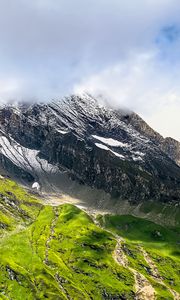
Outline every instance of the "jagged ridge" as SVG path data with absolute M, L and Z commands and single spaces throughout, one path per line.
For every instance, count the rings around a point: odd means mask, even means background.
M 35 153 L 35 157 L 31 161 L 31 171 L 28 169 L 22 159 L 23 170 L 35 177 L 44 184 L 42 169 L 38 174 L 36 161 L 43 162 L 43 168 L 45 171 L 48 183 L 50 177 L 44 165 L 45 164 L 57 167 L 57 179 L 59 175 L 58 169 L 61 168 L 70 178 L 87 185 L 103 190 L 108 193 L 113 197 L 123 199 L 127 199 L 132 202 L 137 202 L 150 199 L 159 200 L 166 202 L 172 201 L 179 202 L 180 196 L 180 169 L 173 159 L 174 154 L 173 150 L 168 153 L 169 143 L 163 142 L 162 138 L 141 121 L 137 116 L 135 117 L 124 116 L 121 112 L 104 107 L 98 104 L 96 100 L 87 95 L 82 97 L 78 96 L 73 96 L 54 102 L 47 104 L 39 104 L 28 107 L 4 107 L 0 112 L 0 121 L 2 132 L 1 142 L 5 135 L 10 141 L 11 146 L 17 150 L 19 146 L 12 146 L 16 143 L 20 144 L 21 153 L 24 148 L 32 149 L 23 151 L 24 161 L 27 160 L 28 152 Z M 11 157 L 5 151 L 5 147 L 2 142 L 2 147 L 1 154 L 12 161 Z M 17 162 L 12 162 L 17 165 Z

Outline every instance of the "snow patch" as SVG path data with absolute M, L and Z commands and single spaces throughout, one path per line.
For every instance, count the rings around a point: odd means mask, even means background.
M 106 144 L 113 147 L 129 147 L 129 144 L 120 142 L 120 141 L 110 138 L 106 138 L 95 135 L 92 135 L 92 137 L 104 143 L 105 144 Z
M 143 161 L 142 157 L 138 156 L 138 157 L 133 156 L 132 159 L 135 161 Z
M 1 153 L 6 157 L 12 161 L 15 165 L 33 174 L 34 174 L 35 171 L 37 175 L 40 173 L 48 173 L 52 174 L 57 172 L 57 167 L 54 166 L 50 164 L 44 159 L 43 159 L 38 156 L 39 152 L 38 150 L 37 150 L 26 148 L 22 146 L 13 139 L 8 139 L 4 136 L 0 136 L 0 153 Z
M 111 151 L 114 155 L 122 159 L 125 159 L 125 156 L 116 152 L 112 151 Z
M 134 153 L 133 151 L 134 154 L 142 157 L 145 156 L 145 153 L 139 151 L 135 151 Z
M 116 156 L 122 159 L 124 159 L 126 158 L 122 155 L 118 153 L 111 150 L 111 149 L 104 145 L 103 144 L 95 143 L 95 145 L 99 148 L 104 150 L 109 151 L 115 155 Z
M 67 131 L 56 129 L 56 131 L 64 135 L 68 133 Z
M 111 149 L 110 149 L 106 146 L 102 144 L 98 143 L 95 143 L 95 144 L 97 147 L 107 151 L 111 151 Z

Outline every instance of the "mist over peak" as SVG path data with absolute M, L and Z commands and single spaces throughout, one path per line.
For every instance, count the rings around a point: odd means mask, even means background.
M 116 0 L 110 1 L 86 1 L 79 0 L 74 3 L 70 1 L 34 1 L 29 2 L 21 0 L 0 0 L 0 36 L 1 40 L 0 51 L 0 103 L 19 102 L 48 102 L 52 99 L 59 99 L 65 95 L 86 91 L 98 98 L 102 93 L 105 102 L 116 108 L 127 108 L 140 114 L 164 135 L 170 135 L 179 139 L 179 133 L 177 129 L 180 125 L 177 116 L 179 109 L 180 90 L 179 86 L 180 74 L 179 52 L 180 48 L 180 23 L 179 14 L 180 4 L 178 0 L 143 1 L 139 0 L 122 2 Z M 167 122 L 168 112 L 170 117 Z

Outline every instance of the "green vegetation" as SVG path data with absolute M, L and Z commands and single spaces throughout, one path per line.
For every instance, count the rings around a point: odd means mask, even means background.
M 6 179 L 0 179 L 0 237 L 0 299 L 24 300 L 45 299 L 71 299 L 76 300 L 87 299 L 125 299 L 130 300 L 135 298 L 135 281 L 133 269 L 146 277 L 155 290 L 157 300 L 167 300 L 173 299 L 171 289 L 180 293 L 180 288 L 178 284 L 180 266 L 178 245 L 179 239 L 179 228 L 166 228 L 146 220 L 129 216 L 100 216 L 96 218 L 101 226 L 97 226 L 87 214 L 73 205 L 67 204 L 56 207 L 42 205 L 41 200 L 29 194 L 15 183 Z M 116 235 L 123 237 L 121 248 L 128 261 L 128 266 L 124 267 L 113 258 L 113 253 L 117 244 Z M 151 267 L 144 255 L 144 250 L 157 267 L 160 280 L 156 280 Z
M 0 297 L 3 299 L 102 299 L 120 299 L 121 296 L 127 299 L 134 299 L 134 281 L 133 274 L 125 268 L 118 265 L 114 260 L 112 256 L 112 252 L 115 248 L 116 242 L 113 236 L 104 230 L 96 226 L 88 215 L 72 205 L 64 205 L 57 207 L 43 206 L 34 198 L 28 195 L 20 188 L 12 182 L 3 180 L 1 187 L 2 198 L 6 197 L 5 204 L 1 198 L 1 204 L 4 209 L 3 213 L 4 217 L 3 222 L 6 226 L 2 226 L 2 238 L 0 244 L 1 261 L 0 262 Z M 9 201 L 14 201 L 15 206 L 8 205 Z
M 172 295 L 169 290 L 170 289 L 180 293 L 180 286 L 179 282 L 180 274 L 180 253 L 179 249 L 180 235 L 179 227 L 165 227 L 144 219 L 139 218 L 128 215 L 117 216 L 106 215 L 104 216 L 98 216 L 98 220 L 101 226 L 124 238 L 122 245 L 123 250 L 129 262 L 129 266 L 142 274 L 149 280 L 156 291 L 157 295 L 157 299 L 173 299 Z M 149 263 L 145 260 L 142 249 L 144 249 L 153 263 L 157 268 L 158 274 L 165 286 L 159 283 L 153 276 Z
M 150 214 L 154 216 L 153 220 L 157 219 L 157 216 L 160 216 L 160 220 L 167 226 L 169 224 L 171 224 L 175 226 L 180 227 L 180 206 L 178 205 L 171 206 L 173 205 L 168 203 L 163 203 L 156 201 L 146 201 L 140 206 L 140 210 L 141 212 L 146 214 Z
M 180 251 L 178 251 L 179 247 L 177 242 L 180 242 L 180 227 L 165 227 L 157 224 L 151 221 L 144 219 L 128 215 L 106 215 L 104 216 L 98 216 L 97 218 L 101 225 L 106 228 L 111 230 L 115 233 L 134 242 L 142 242 L 143 244 L 147 244 L 159 249 L 160 248 L 166 252 L 168 251 L 169 254 L 173 255 L 174 252 L 175 256 L 180 255 Z
M 42 206 L 39 201 L 39 200 L 34 197 L 29 195 L 24 189 L 20 188 L 18 184 L 10 180 L 4 179 L 0 179 L 0 236 L 6 234 L 6 233 L 18 228 L 17 224 L 21 227 L 26 226 L 35 220 Z

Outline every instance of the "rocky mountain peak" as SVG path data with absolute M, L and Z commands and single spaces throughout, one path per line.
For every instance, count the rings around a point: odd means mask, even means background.
M 66 179 L 101 190 L 116 198 L 137 202 L 141 200 L 156 199 L 162 201 L 177 201 L 180 196 L 180 169 L 178 165 L 179 143 L 171 139 L 165 139 L 151 128 L 135 113 L 125 114 L 120 111 L 111 109 L 102 105 L 95 99 L 89 95 L 74 95 L 44 104 L 34 104 L 30 106 L 21 106 L 15 107 L 11 106 L 0 108 L 0 127 L 1 131 L 0 142 L 0 155 L 1 169 L 6 168 L 11 176 L 20 173 L 23 180 L 36 181 L 40 182 L 43 187 L 48 186 L 49 190 L 62 187 L 64 183 Z
M 140 116 L 135 113 L 133 113 L 126 116 L 124 116 L 124 121 L 128 124 L 130 124 L 142 134 L 146 136 L 161 148 L 162 152 L 163 151 L 173 160 L 179 165 L 180 165 L 180 142 L 170 137 L 165 138 L 149 126 Z

